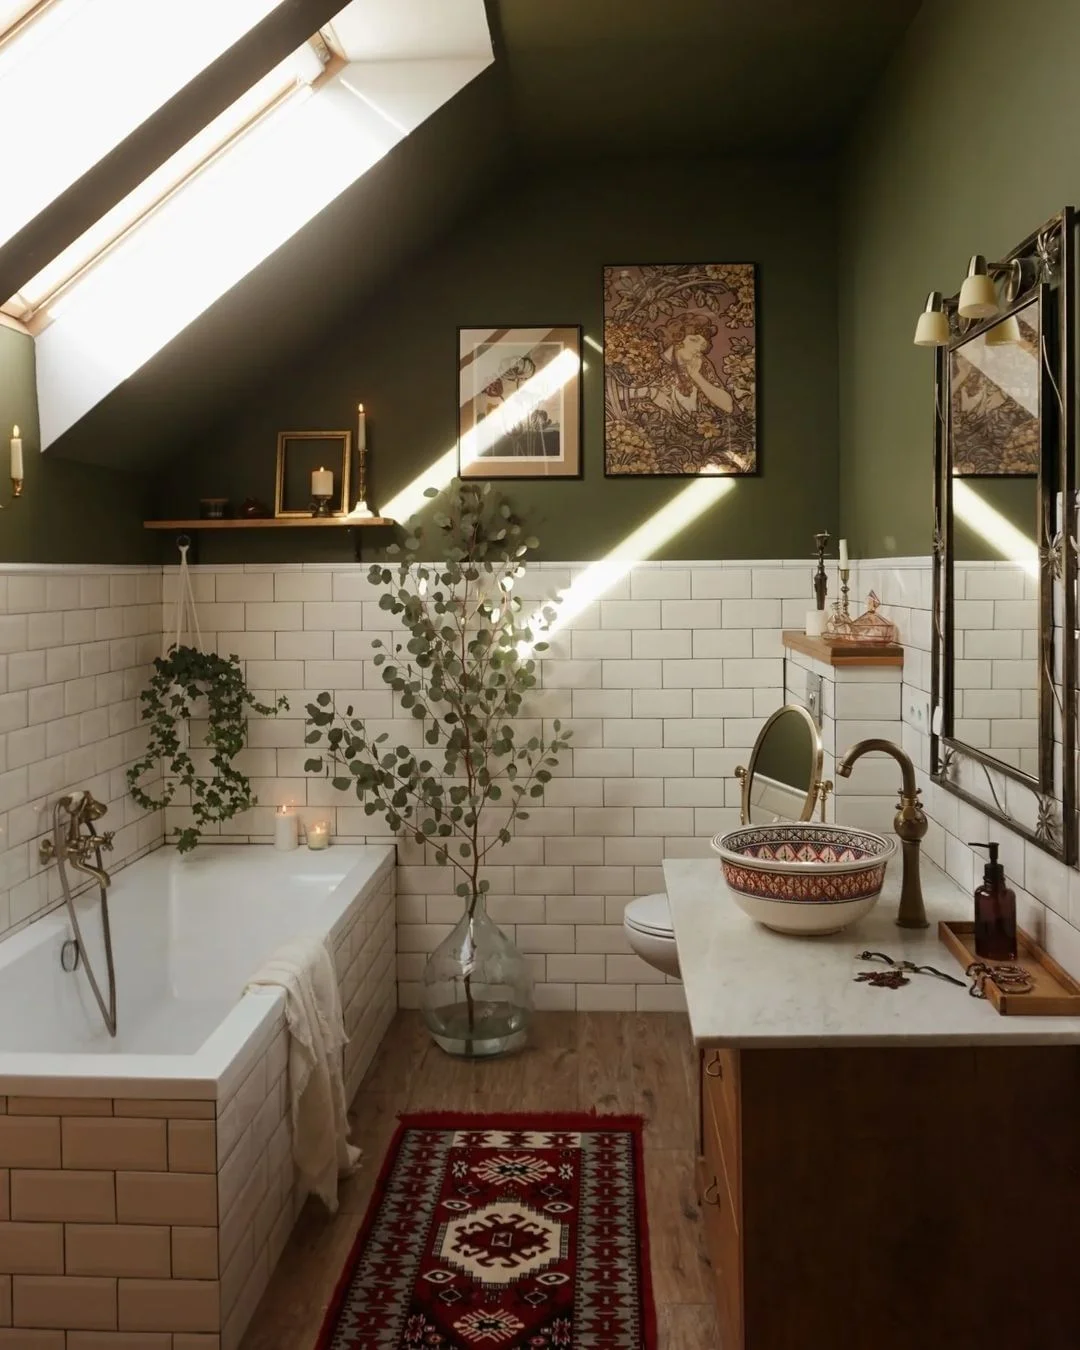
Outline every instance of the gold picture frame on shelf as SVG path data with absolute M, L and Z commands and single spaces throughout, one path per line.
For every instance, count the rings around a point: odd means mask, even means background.
M 274 516 L 278 519 L 309 517 L 313 515 L 313 501 L 311 489 L 311 474 L 318 469 L 328 469 L 333 473 L 334 489 L 329 505 L 329 515 L 336 518 L 348 515 L 351 505 L 352 433 L 348 430 L 335 431 L 286 431 L 278 433 Z

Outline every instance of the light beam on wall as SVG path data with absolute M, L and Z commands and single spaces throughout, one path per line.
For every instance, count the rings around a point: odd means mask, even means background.
M 1004 559 L 1017 563 L 1031 578 L 1039 575 L 1038 551 L 1034 540 L 1026 536 L 993 507 L 961 480 L 954 478 L 952 485 L 953 506 L 955 514 Z
M 546 639 L 563 628 L 595 601 L 608 592 L 640 562 L 649 559 L 679 533 L 733 489 L 734 483 L 731 478 L 711 476 L 697 478 L 616 545 L 605 557 L 590 565 L 576 578 L 555 603 L 556 617 L 548 624 L 538 620 L 533 623 L 533 642 Z M 531 644 L 523 643 L 520 650 L 522 655 L 527 655 Z

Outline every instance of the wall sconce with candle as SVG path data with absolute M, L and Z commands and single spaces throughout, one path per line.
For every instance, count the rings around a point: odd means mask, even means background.
M 13 498 L 19 498 L 23 492 L 24 478 L 23 447 L 19 426 L 14 425 L 10 442 L 10 473 Z

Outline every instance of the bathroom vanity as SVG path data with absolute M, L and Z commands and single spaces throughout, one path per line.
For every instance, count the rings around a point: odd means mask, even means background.
M 850 930 L 819 938 L 784 937 L 753 922 L 731 901 L 717 860 L 666 861 L 665 873 L 694 1041 L 700 1052 L 699 1195 L 715 1277 L 722 1350 L 943 1350 L 988 1345 L 1061 1350 L 1080 1344 L 1080 1281 L 1076 1276 L 1075 1240 L 1080 1214 L 1080 1018 L 1005 1017 L 961 988 L 925 974 L 896 989 L 855 982 L 855 973 L 887 967 L 857 959 L 865 948 L 936 967 L 961 979 L 964 972 L 936 936 L 939 919 L 970 917 L 971 898 L 928 862 L 922 871 L 929 929 L 904 931 L 895 925 L 900 869 L 893 869 L 877 907 Z

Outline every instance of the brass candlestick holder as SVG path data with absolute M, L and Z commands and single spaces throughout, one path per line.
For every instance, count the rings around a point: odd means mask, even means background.
M 827 576 L 824 564 L 825 553 L 830 539 L 829 532 L 821 532 L 815 535 L 815 542 L 818 564 L 813 583 L 816 600 L 816 607 L 820 612 L 825 609 L 828 588 L 827 581 Z
M 840 612 L 845 619 L 850 619 L 849 606 L 849 589 L 850 567 L 839 568 L 839 574 L 841 582 L 841 591 Z

